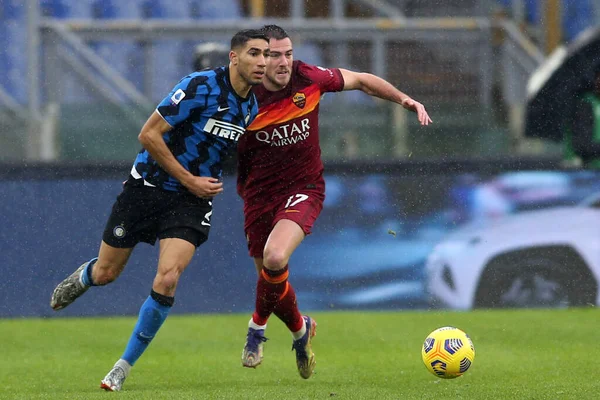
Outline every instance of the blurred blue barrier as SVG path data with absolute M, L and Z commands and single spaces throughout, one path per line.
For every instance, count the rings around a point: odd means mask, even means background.
M 424 285 L 424 263 L 434 246 L 456 227 L 475 221 L 483 222 L 527 210 L 575 204 L 591 194 L 600 192 L 600 173 L 586 172 L 545 171 L 466 172 L 427 175 L 331 172 L 327 177 L 327 196 L 323 212 L 311 234 L 291 258 L 291 281 L 296 289 L 302 309 L 380 309 L 423 308 L 428 306 Z M 122 173 L 86 179 L 77 171 L 67 174 L 57 168 L 55 180 L 46 179 L 52 170 L 48 169 L 33 179 L 4 178 L 0 183 L 0 260 L 4 277 L 0 284 L 0 317 L 98 315 L 134 315 L 148 293 L 156 270 L 157 249 L 142 243 L 135 251 L 126 270 L 117 281 L 103 288 L 93 288 L 81 299 L 60 313 L 52 312 L 48 303 L 54 286 L 83 262 L 95 256 L 110 208 L 121 187 Z M 216 199 L 211 236 L 201 248 L 184 274 L 176 296 L 176 313 L 248 312 L 252 309 L 256 275 L 252 261 L 247 255 L 243 230 L 242 204 L 235 192 L 235 179 L 226 178 L 225 193 Z

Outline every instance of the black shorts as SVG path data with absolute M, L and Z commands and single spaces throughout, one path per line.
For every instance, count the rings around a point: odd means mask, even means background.
M 198 247 L 208 239 L 210 228 L 210 219 L 212 212 L 212 200 L 199 198 L 189 193 L 171 192 L 154 187 L 144 186 L 142 180 L 137 181 L 130 178 L 125 184 L 123 190 L 117 198 L 114 204 L 103 234 L 103 241 L 116 248 L 131 248 L 141 241 L 153 245 L 157 239 L 179 238 L 187 241 Z

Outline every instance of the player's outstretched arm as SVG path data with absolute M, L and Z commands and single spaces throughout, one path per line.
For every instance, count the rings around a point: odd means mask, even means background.
M 170 175 L 176 179 L 192 193 L 199 197 L 212 197 L 222 192 L 222 184 L 217 179 L 210 177 L 199 177 L 195 176 L 185 169 L 174 156 L 165 143 L 163 137 L 164 134 L 172 128 L 156 110 L 149 118 L 143 126 L 138 138 L 142 145 L 150 154 Z
M 377 97 L 400 104 L 406 109 L 415 112 L 421 125 L 427 125 L 432 122 L 424 106 L 396 88 L 390 83 L 379 77 L 369 73 L 360 73 L 344 69 L 340 69 L 344 80 L 344 90 L 360 90 L 369 95 Z

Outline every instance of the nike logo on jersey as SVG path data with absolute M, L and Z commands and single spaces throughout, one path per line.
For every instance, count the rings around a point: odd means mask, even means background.
M 226 107 L 222 108 L 221 106 L 218 106 L 218 110 L 217 108 L 218 112 L 220 112 L 225 111 L 230 109 L 230 107 Z

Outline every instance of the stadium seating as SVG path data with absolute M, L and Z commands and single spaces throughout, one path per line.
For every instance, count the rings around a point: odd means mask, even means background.
M 579 33 L 592 26 L 600 24 L 600 7 L 599 2 L 592 0 L 562 0 L 561 4 L 562 20 L 563 41 L 568 43 L 575 39 Z M 544 2 L 541 0 L 522 0 L 524 8 L 524 23 L 528 24 L 533 27 L 540 27 L 542 23 L 544 11 Z M 497 0 L 497 2 L 510 15 L 513 7 L 515 4 L 515 0 Z
M 436 114 L 438 124 L 447 114 L 450 125 L 454 119 L 466 121 L 457 131 L 475 131 L 484 119 L 472 111 L 465 118 L 460 107 L 478 99 L 481 88 L 477 72 L 472 70 L 472 54 L 467 52 L 458 59 L 448 49 L 447 43 L 428 43 L 420 41 L 389 41 L 386 50 L 388 57 L 386 64 L 387 78 L 394 84 L 428 105 L 436 105 L 440 109 L 450 102 L 458 103 L 456 108 Z M 62 152 L 65 159 L 87 152 L 90 159 L 127 158 L 128 150 L 118 155 L 112 145 L 125 130 L 131 131 L 132 125 L 125 122 L 120 107 L 107 107 L 105 101 L 66 67 L 60 90 Z M 243 18 L 242 0 L 40 0 L 42 14 L 47 17 L 63 19 L 72 18 L 107 20 L 130 19 L 162 19 L 206 21 L 212 19 Z M 154 105 L 166 95 L 177 81 L 192 70 L 193 48 L 202 41 L 162 39 L 149 43 L 152 68 L 144 64 L 144 44 L 132 39 L 117 42 L 97 41 L 89 44 L 95 52 L 150 98 Z M 0 68 L 7 73 L 0 74 L 0 84 L 20 101 L 25 102 L 27 97 L 26 33 L 24 1 L 16 0 L 0 1 L 0 34 L 8 40 L 0 48 Z M 353 115 L 347 120 L 357 120 L 357 124 L 339 120 L 339 113 L 332 113 L 331 120 L 323 113 L 324 131 L 335 131 L 342 123 L 349 131 L 354 126 L 366 126 L 359 121 L 369 121 L 369 127 L 380 121 L 389 121 L 388 111 L 376 112 L 380 107 L 372 98 L 356 91 L 324 96 L 323 107 L 340 107 L 342 115 Z M 350 42 L 348 57 L 350 65 L 342 65 L 335 59 L 335 52 L 323 52 L 319 43 L 295 40 L 295 58 L 317 65 L 345 67 L 359 71 L 373 71 L 370 58 L 365 56 L 364 41 Z M 477 0 L 447 0 L 434 7 L 424 7 L 425 2 L 412 0 L 387 0 L 390 4 L 398 6 L 408 16 L 476 15 L 480 10 Z M 375 141 L 360 135 L 361 149 L 370 154 L 381 154 L 391 148 L 387 128 L 380 126 Z M 316 12 L 330 13 L 331 9 L 318 0 L 306 0 L 306 16 L 315 16 Z M 116 135 L 113 140 L 98 140 L 93 146 L 78 148 L 83 133 L 87 138 Z M 324 147 L 334 150 L 339 140 L 333 136 L 332 142 L 324 140 Z M 78 118 L 84 112 L 92 122 L 83 127 Z M 290 11 L 285 7 L 279 7 L 276 11 L 284 14 Z M 128 126 L 118 128 L 119 122 Z M 136 145 L 134 132 L 132 144 Z M 443 139 L 444 135 L 432 135 Z M 277 2 L 267 1 L 271 6 Z M 354 13 L 353 17 L 364 15 Z M 266 12 L 274 12 L 272 7 Z
M 591 26 L 598 25 L 600 22 L 600 15 L 595 14 L 594 6 L 591 0 L 581 0 L 579 1 L 564 1 L 563 6 L 563 37 L 566 42 L 570 42 L 576 38 L 579 34 Z M 597 0 L 596 1 L 596 5 L 598 8 Z
M 27 26 L 22 22 L 25 18 L 25 7 L 20 1 L 14 0 L 4 0 L 0 5 L 2 9 L 0 23 L 0 32 L 4 42 L 1 47 L 0 52 L 0 65 L 2 72 L 0 75 L 0 83 L 4 89 L 18 101 L 22 103 L 26 102 L 28 89 L 26 52 L 22 50 L 27 48 Z
M 182 63 L 182 46 L 181 41 L 175 40 L 158 40 L 152 42 L 152 69 L 150 72 L 150 89 L 149 94 L 152 101 L 157 102 L 166 96 L 173 87 L 183 76 L 189 72 L 190 66 L 184 69 Z M 171 7 L 169 0 L 145 0 L 142 4 L 143 13 L 141 18 L 148 19 L 184 18 L 188 17 L 183 7 Z
M 91 45 L 97 53 L 123 76 L 140 89 L 143 81 L 143 75 L 140 70 L 135 67 L 141 65 L 142 53 L 141 45 L 132 40 L 119 40 L 118 42 L 110 41 L 95 42 Z M 129 1 L 109 0 L 97 0 L 92 3 L 92 17 L 95 19 L 137 19 L 141 18 L 140 6 L 141 2 L 138 0 Z
M 198 19 L 237 19 L 242 17 L 242 11 L 239 2 L 236 0 L 192 0 L 189 4 L 190 13 L 193 18 Z
M 116 19 L 193 19 L 240 18 L 243 14 L 238 0 L 184 0 L 178 1 L 156 0 L 133 0 L 129 1 L 107 0 L 40 0 L 42 16 L 61 19 L 70 18 Z M 143 49 L 140 43 L 132 41 L 121 41 L 117 42 L 105 41 L 90 43 L 95 52 L 103 58 L 141 91 L 145 91 L 153 101 L 160 101 L 180 78 L 191 71 L 193 49 L 200 41 L 159 40 L 151 43 L 153 68 L 147 72 L 138 70 L 135 66 L 142 65 Z M 97 100 L 77 79 L 71 76 L 63 77 L 62 99 L 67 103 L 88 102 Z M 17 60 L 5 55 L 10 49 L 3 48 L 0 52 L 0 66 L 9 71 L 0 82 L 9 81 L 10 72 L 25 62 L 23 51 L 16 53 Z M 3 18 L 13 15 L 16 20 L 17 13 L 22 13 L 17 2 L 13 2 L 15 6 L 11 8 L 11 1 L 3 5 Z M 149 88 L 143 87 L 145 81 L 151 83 Z M 11 24 L 2 28 L 10 30 Z M 14 92 L 14 88 L 9 86 L 9 91 Z M 143 73 L 149 73 L 150 77 L 145 77 Z
M 395 3 L 403 3 L 403 7 L 401 7 L 407 17 L 467 17 L 480 15 L 483 11 L 483 7 L 480 6 L 481 2 L 480 0 L 446 0 L 442 2 L 437 2 L 433 7 L 431 2 L 416 0 L 402 0 Z

